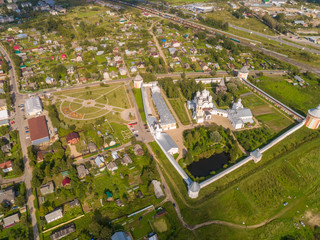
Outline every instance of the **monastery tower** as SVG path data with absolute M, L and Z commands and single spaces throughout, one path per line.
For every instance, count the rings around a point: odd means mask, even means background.
M 319 127 L 320 123 L 320 104 L 318 107 L 314 109 L 310 109 L 307 116 L 305 125 L 309 128 L 312 129 L 317 129 Z

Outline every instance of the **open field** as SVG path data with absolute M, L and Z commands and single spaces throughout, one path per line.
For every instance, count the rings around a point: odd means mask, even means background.
M 186 187 L 182 179 L 170 165 L 169 161 L 162 154 L 155 143 L 150 144 L 158 156 L 163 166 L 165 166 L 165 176 L 179 205 L 185 221 L 190 224 L 196 224 L 215 219 L 223 220 L 246 225 L 257 224 L 277 214 L 285 213 L 287 208 L 283 206 L 283 202 L 287 201 L 290 208 L 300 207 L 300 201 L 305 201 L 306 197 L 314 193 L 319 183 L 317 176 L 319 173 L 319 156 L 320 151 L 318 147 L 320 141 L 319 132 L 314 131 L 304 128 L 289 137 L 285 140 L 266 152 L 261 161 L 257 164 L 251 162 L 239 169 L 210 185 L 200 191 L 199 199 L 193 200 L 187 197 Z M 312 186 L 309 185 L 310 181 L 314 183 Z
M 295 122 L 292 120 L 282 112 L 281 113 L 278 109 L 277 111 L 274 106 L 255 94 L 252 94 L 242 98 L 244 106 L 250 108 L 254 116 L 255 117 L 264 124 L 275 132 L 279 132 L 284 129 L 290 125 Z
M 208 16 L 212 16 L 216 19 L 223 19 L 223 20 L 240 27 L 246 28 L 251 30 L 254 31 L 260 32 L 269 35 L 275 35 L 273 31 L 268 27 L 260 21 L 254 17 L 245 19 L 238 19 L 231 14 L 232 13 L 226 10 L 221 10 L 223 11 L 216 11 L 213 13 L 208 14 Z
M 285 77 L 275 76 L 265 76 L 258 78 L 262 81 L 256 83 L 257 86 L 268 93 L 272 96 L 297 111 L 306 114 L 308 109 L 316 107 L 320 102 L 320 93 L 319 95 L 320 88 L 318 83 L 310 82 L 310 85 L 304 88 L 298 86 L 294 86 L 286 81 L 285 82 Z

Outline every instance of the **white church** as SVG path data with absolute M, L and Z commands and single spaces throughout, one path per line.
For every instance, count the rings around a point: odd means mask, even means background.
M 233 103 L 232 109 L 229 109 L 227 110 L 228 114 L 228 118 L 231 123 L 235 129 L 239 129 L 243 128 L 246 124 L 253 124 L 254 122 L 252 113 L 250 109 L 248 108 L 244 108 L 242 102 L 241 104 L 241 99 L 238 99 L 238 102 Z
M 187 107 L 193 111 L 193 117 L 198 123 L 202 123 L 206 120 L 211 120 L 213 115 L 227 117 L 235 129 L 240 129 L 244 127 L 247 123 L 254 124 L 253 117 L 251 110 L 247 108 L 244 108 L 241 102 L 241 99 L 238 100 L 238 102 L 233 103 L 232 109 L 224 110 L 217 108 L 213 102 L 213 99 L 208 90 L 204 89 L 201 93 L 199 90 L 193 100 L 187 102 Z

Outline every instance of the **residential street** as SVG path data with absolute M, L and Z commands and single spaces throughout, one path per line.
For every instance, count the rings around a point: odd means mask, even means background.
M 25 168 L 24 175 L 16 179 L 10 179 L 12 181 L 18 182 L 22 180 L 25 182 L 27 191 L 27 205 L 30 212 L 33 229 L 34 239 L 36 240 L 40 239 L 39 234 L 36 216 L 35 214 L 34 201 L 33 191 L 31 185 L 32 173 L 32 169 L 29 164 L 27 153 L 27 147 L 25 139 L 25 135 L 24 126 L 26 126 L 26 122 L 23 117 L 23 113 L 21 111 L 18 106 L 24 103 L 26 95 L 20 94 L 18 88 L 14 69 L 13 64 L 11 64 L 12 61 L 9 56 L 6 52 L 4 48 L 0 44 L 0 50 L 3 55 L 7 60 L 10 67 L 10 75 L 11 87 L 12 95 L 14 96 L 13 101 L 14 107 L 16 111 L 15 119 L 15 123 L 14 127 L 19 131 L 20 140 Z M 9 182 L 9 179 L 5 180 L 1 179 L 1 183 Z

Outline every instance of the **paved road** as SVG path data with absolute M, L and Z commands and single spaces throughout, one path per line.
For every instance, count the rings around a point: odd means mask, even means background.
M 15 179 L 11 179 L 11 181 L 24 180 L 26 185 L 27 193 L 27 205 L 30 211 L 33 229 L 34 239 L 39 240 L 39 234 L 37 222 L 34 205 L 33 203 L 34 199 L 33 193 L 31 185 L 32 173 L 32 169 L 29 164 L 27 153 L 27 146 L 25 136 L 24 126 L 26 126 L 23 116 L 23 114 L 18 107 L 22 102 L 24 105 L 25 96 L 19 93 L 19 90 L 16 79 L 17 80 L 12 62 L 9 55 L 7 53 L 4 48 L 0 44 L 0 51 L 7 61 L 10 67 L 10 79 L 12 95 L 14 96 L 14 107 L 16 111 L 15 119 L 15 123 L 14 127 L 19 131 L 20 140 L 25 167 L 24 174 L 22 177 Z M 1 183 L 8 181 L 1 179 Z
M 137 117 L 137 122 L 138 124 L 133 127 L 138 130 L 138 133 L 137 140 L 147 143 L 148 142 L 153 141 L 153 138 L 151 134 L 148 129 L 147 130 L 143 124 L 143 122 L 141 116 L 139 112 L 139 109 L 136 101 L 132 90 L 129 81 L 128 85 L 129 93 L 135 110 L 135 114 Z
M 311 53 L 318 54 L 320 54 L 320 51 L 315 49 L 309 48 L 296 44 L 286 41 L 281 38 L 281 36 L 272 36 L 258 32 L 254 31 L 244 28 L 230 24 L 229 25 L 229 26 L 235 29 L 249 33 L 254 35 L 261 36 L 261 37 L 273 40 L 279 43 L 288 45 L 292 47 L 298 48 L 298 49 L 307 51 Z
M 52 93 L 60 91 L 73 90 L 81 89 L 87 87 L 91 87 L 98 86 L 103 82 L 101 81 L 94 81 L 96 82 L 92 82 L 84 84 L 79 84 L 67 87 L 61 88 L 54 88 L 42 89 L 37 92 L 33 92 L 27 93 L 19 92 L 20 96 L 24 95 L 42 93 Z M 267 74 L 282 75 L 286 73 L 286 70 L 251 70 L 249 74 L 254 74 L 262 72 L 265 74 Z M 191 77 L 211 76 L 210 72 L 185 72 L 186 76 Z M 158 79 L 168 77 L 181 77 L 182 72 L 172 72 L 174 73 L 162 74 L 157 74 L 155 75 Z M 131 77 L 126 78 L 107 81 L 104 81 L 104 83 L 108 84 L 125 82 L 129 82 L 133 80 L 135 78 Z M 215 73 L 218 75 L 225 75 L 230 74 L 226 71 L 220 70 Z

